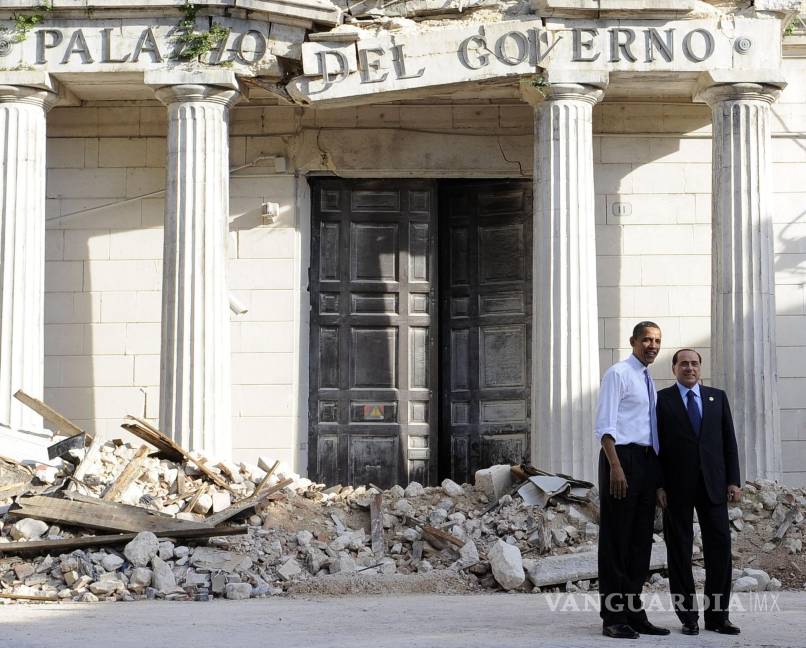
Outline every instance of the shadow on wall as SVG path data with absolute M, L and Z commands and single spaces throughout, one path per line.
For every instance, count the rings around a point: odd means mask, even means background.
M 80 426 L 108 438 L 119 438 L 137 445 L 141 442 L 118 427 L 125 413 L 158 420 L 162 265 L 165 168 L 145 159 L 154 160 L 153 146 L 164 160 L 164 138 L 82 137 L 48 138 L 48 146 L 58 148 L 55 158 L 60 159 L 70 145 L 80 148 L 82 166 L 48 168 L 49 177 L 56 173 L 61 177 L 47 185 L 49 215 L 47 223 L 48 251 L 46 269 L 45 399 Z M 242 198 L 230 202 L 235 215 L 229 228 L 233 233 L 264 225 L 261 210 L 262 197 L 254 197 L 246 207 Z M 92 149 L 95 161 L 85 164 L 85 157 Z M 106 167 L 96 168 L 92 166 L 107 159 Z
M 664 345 L 651 371 L 659 388 L 672 384 L 671 357 L 675 350 L 684 346 L 695 348 L 704 356 L 703 380 L 708 385 L 711 377 L 710 306 L 710 193 L 697 197 L 696 208 L 707 208 L 707 220 L 701 213 L 689 214 L 674 210 L 674 201 L 659 205 L 659 211 L 645 214 L 630 208 L 634 198 L 642 199 L 622 176 L 609 174 L 607 152 L 601 151 L 602 158 L 595 168 L 597 175 L 597 252 L 599 259 L 600 368 L 602 373 L 613 363 L 630 354 L 628 341 L 633 324 L 646 319 L 658 322 L 664 333 Z M 774 225 L 777 320 L 778 389 L 781 412 L 781 427 L 784 479 L 798 485 L 806 482 L 806 405 L 802 398 L 806 387 L 805 353 L 801 334 L 806 314 L 806 211 L 798 200 L 803 194 L 775 193 L 773 222 L 781 204 L 786 205 L 787 223 Z M 681 241 L 675 250 L 676 227 L 683 225 L 700 231 L 688 247 Z M 649 155 L 641 164 L 631 165 L 629 174 L 660 158 Z M 644 252 L 634 249 L 636 231 L 646 248 Z M 666 153 L 676 140 L 670 138 L 663 141 Z M 618 154 L 618 147 L 611 144 L 610 158 Z M 691 286 L 677 287 L 675 277 Z M 744 456 L 744 439 L 739 439 L 740 451 Z M 665 261 L 667 278 L 659 271 Z M 600 146 L 605 147 L 606 135 L 601 135 Z M 691 276 L 691 268 L 698 268 L 698 274 Z M 664 187 L 662 176 L 655 186 Z M 636 139 L 652 139 L 652 136 L 640 136 Z M 704 139 L 710 148 L 710 136 Z

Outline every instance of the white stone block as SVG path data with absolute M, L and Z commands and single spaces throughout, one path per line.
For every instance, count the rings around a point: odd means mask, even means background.
M 46 159 L 48 168 L 82 168 L 84 165 L 84 143 L 83 139 L 77 138 L 59 138 L 49 137 L 47 140 L 47 146 Z
M 84 353 L 84 325 L 80 324 L 46 324 L 44 328 L 45 355 L 78 355 Z
M 134 384 L 139 386 L 146 385 L 159 385 L 160 373 L 160 358 L 157 353 L 156 355 L 137 355 L 134 360 Z
M 104 291 L 147 291 L 160 290 L 162 269 L 160 262 L 155 260 L 116 260 L 102 261 L 88 262 L 85 277 L 85 290 Z
M 236 296 L 244 303 L 248 305 L 249 311 L 237 317 L 238 321 L 262 322 L 283 321 L 294 321 L 294 292 L 290 290 L 252 290 L 250 291 L 233 291 Z
M 293 258 L 296 250 L 296 230 L 289 228 L 265 227 L 251 230 L 245 230 L 238 232 L 238 258 L 243 259 L 280 259 Z M 289 205 L 281 205 L 281 209 L 290 209 Z
M 161 325 L 157 323 L 134 323 L 130 322 L 125 324 L 125 348 L 127 354 L 160 354 Z
M 142 197 L 165 189 L 165 170 L 158 168 L 127 168 L 125 180 L 126 184 L 126 188 L 125 197 L 130 198 Z
M 233 384 L 292 384 L 294 377 L 294 357 L 292 353 L 232 353 L 233 371 L 232 378 Z
M 46 292 L 70 292 L 81 291 L 84 279 L 84 272 L 85 268 L 83 263 L 78 261 L 47 261 L 45 264 L 45 288 Z
M 146 165 L 147 140 L 132 138 L 100 138 L 99 143 L 99 166 L 115 168 L 124 167 L 142 167 Z
M 125 328 L 123 324 L 119 323 L 91 323 L 84 325 L 84 349 L 86 354 L 104 354 L 113 355 L 125 353 Z
M 141 228 L 139 229 L 113 232 L 110 236 L 110 258 L 115 259 L 143 260 L 150 259 L 161 260 L 163 255 L 163 230 L 159 228 Z
M 69 230 L 64 232 L 64 260 L 101 259 L 109 259 L 110 251 L 110 247 L 109 230 Z
M 235 416 L 250 417 L 287 417 L 291 415 L 294 393 L 291 386 L 269 385 L 233 385 L 233 412 Z
M 240 259 L 236 261 L 231 261 L 229 265 L 229 288 L 234 289 L 290 289 L 294 287 L 294 273 L 293 262 L 289 259 Z
M 269 449 L 284 448 L 290 451 L 294 444 L 296 421 L 289 416 L 283 417 L 234 417 L 233 422 L 233 445 L 237 448 L 258 448 Z M 275 451 L 261 450 L 261 454 L 273 455 Z M 274 459 L 280 459 L 279 455 Z
M 237 353 L 260 353 L 293 352 L 294 348 L 294 325 L 290 322 L 241 322 L 232 324 L 232 352 Z
M 94 169 L 90 170 L 66 169 L 49 169 L 47 180 L 47 196 L 51 198 L 115 198 L 125 195 L 125 169 Z

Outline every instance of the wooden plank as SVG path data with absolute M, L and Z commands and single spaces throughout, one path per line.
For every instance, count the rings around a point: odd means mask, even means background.
M 133 533 L 117 534 L 79 537 L 54 540 L 19 542 L 0 544 L 0 555 L 41 555 L 47 553 L 68 553 L 74 550 L 95 547 L 123 545 L 134 539 L 137 534 Z M 190 540 L 244 534 L 248 533 L 248 526 L 227 526 L 214 528 L 184 529 L 169 531 L 158 531 L 154 533 L 158 537 Z
M 126 418 L 131 422 L 121 424 L 124 429 L 153 445 L 168 459 L 175 461 L 185 461 L 193 464 L 209 479 L 218 486 L 230 491 L 234 495 L 238 495 L 227 481 L 208 467 L 203 459 L 195 459 L 187 451 L 146 421 L 128 414 Z
M 115 532 L 164 531 L 173 531 L 191 528 L 205 528 L 213 525 L 176 519 L 165 515 L 155 514 L 144 508 L 109 502 L 89 497 L 76 497 L 69 499 L 43 496 L 19 497 L 17 501 L 18 508 L 10 510 L 7 514 L 16 517 L 29 517 L 55 523 Z
M 55 602 L 59 601 L 58 597 L 54 596 L 32 595 L 21 594 L 5 593 L 0 593 L 0 598 L 10 599 L 15 600 L 20 600 L 43 601 Z
M 84 433 L 91 437 L 94 436 L 81 428 L 42 401 L 29 395 L 22 390 L 18 390 L 14 395 L 15 398 L 56 426 L 58 430 L 68 436 L 74 436 L 78 434 Z
M 142 473 L 144 469 L 143 464 L 149 452 L 149 447 L 143 444 L 131 460 L 113 483 L 109 485 L 100 498 L 107 501 L 116 501 L 125 491 Z
M 378 493 L 372 497 L 370 504 L 371 532 L 371 542 L 373 554 L 377 558 L 383 557 L 385 548 L 384 544 L 383 513 L 383 498 L 382 494 Z
M 426 525 L 422 528 L 424 537 L 428 540 L 435 539 L 444 543 L 449 543 L 454 545 L 459 548 L 463 547 L 465 543 L 449 533 L 429 525 Z
M 236 503 L 224 510 L 218 513 L 208 517 L 204 521 L 206 525 L 215 526 L 254 506 L 267 497 L 293 483 L 294 479 L 288 478 L 278 483 Z
M 208 490 L 209 484 L 204 481 L 200 487 L 193 496 L 187 507 L 183 508 L 185 512 L 192 513 L 195 506 L 203 494 Z

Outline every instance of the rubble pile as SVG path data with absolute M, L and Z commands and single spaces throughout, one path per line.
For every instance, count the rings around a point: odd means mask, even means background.
M 516 495 L 505 493 L 498 499 L 493 483 L 484 491 L 484 473 L 504 474 L 504 485 L 511 484 L 510 466 L 498 466 L 479 475 L 479 488 L 445 480 L 440 487 L 426 488 L 416 482 L 382 491 L 376 487 L 326 487 L 294 474 L 285 467 L 261 460 L 261 466 L 223 462 L 211 468 L 227 482 L 227 489 L 209 483 L 196 467 L 150 456 L 142 459 L 138 476 L 117 498 L 118 506 L 137 507 L 163 519 L 201 523 L 253 496 L 258 489 L 284 486 L 246 512 L 242 534 L 218 537 L 213 534 L 208 546 L 196 546 L 143 531 L 119 547 L 92 547 L 95 530 L 21 516 L 35 497 L 72 501 L 100 500 L 138 455 L 137 447 L 111 440 L 102 445 L 75 491 L 68 492 L 63 485 L 73 483 L 74 464 L 66 460 L 61 470 L 40 467 L 25 493 L 0 502 L 0 591 L 18 597 L 36 597 L 91 601 L 102 599 L 129 600 L 141 598 L 198 599 L 221 595 L 232 599 L 281 594 L 300 581 L 339 575 L 416 575 L 442 570 L 466 573 L 465 586 L 512 589 L 524 587 L 525 571 L 541 553 L 591 549 L 598 530 L 594 500 L 584 505 L 558 501 L 549 510 L 527 505 Z M 58 546 L 47 548 L 33 558 L 21 543 L 45 544 L 70 538 L 83 540 L 87 547 L 57 554 Z M 80 461 L 85 450 L 73 449 L 64 458 Z M 373 499 L 377 505 L 375 538 L 372 531 Z
M 261 458 L 257 465 L 224 461 L 216 463 L 184 451 L 143 420 L 134 419 L 123 425 L 155 447 L 92 439 L 88 448 L 60 441 L 57 465 L 26 465 L 0 458 L 0 600 L 131 600 L 151 598 L 174 600 L 242 599 L 298 592 L 405 591 L 406 583 L 446 584 L 454 590 L 578 591 L 597 588 L 598 495 L 592 484 L 563 475 L 551 475 L 527 465 L 500 465 L 477 471 L 474 486 L 446 479 L 436 488 L 414 483 L 382 490 L 376 486 L 326 486 L 301 477 L 279 462 Z M 734 538 L 734 590 L 756 591 L 805 586 L 803 545 L 805 491 L 759 480 L 746 484 L 742 504 L 728 509 Z M 652 556 L 650 588 L 667 588 L 665 547 L 658 517 Z M 695 526 L 695 577 L 702 582 L 701 535 Z

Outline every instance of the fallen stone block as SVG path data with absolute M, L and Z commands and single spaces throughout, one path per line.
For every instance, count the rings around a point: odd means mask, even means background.
M 510 491 L 513 485 L 513 480 L 510 465 L 495 465 L 488 468 L 478 470 L 475 474 L 475 487 L 480 490 L 492 501 L 498 501 L 502 496 Z
M 529 570 L 528 576 L 535 587 L 543 587 L 563 584 L 569 581 L 589 580 L 598 578 L 598 550 L 555 556 L 547 556 L 539 558 L 533 568 Z M 667 567 L 667 555 L 665 543 L 654 543 L 650 559 L 650 571 L 657 571 Z
M 520 550 L 515 545 L 510 545 L 505 542 L 498 540 L 490 551 L 488 556 L 494 577 L 499 584 L 505 589 L 510 590 L 518 587 L 524 582 L 525 578 Z

